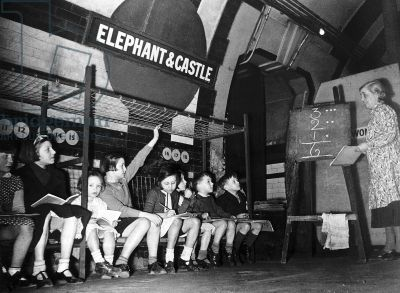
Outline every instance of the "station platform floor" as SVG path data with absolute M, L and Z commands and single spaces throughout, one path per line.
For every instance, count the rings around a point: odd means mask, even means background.
M 136 292 L 151 293 L 160 292 L 164 293 L 175 292 L 193 293 L 200 292 L 313 292 L 400 292 L 400 259 L 387 261 L 372 258 L 365 264 L 360 263 L 353 257 L 312 257 L 298 256 L 290 259 L 287 264 L 282 264 L 277 260 L 261 261 L 254 264 L 237 267 L 221 267 L 207 271 L 197 272 L 179 272 L 173 275 L 163 275 L 159 276 L 149 275 L 144 271 L 135 272 L 129 279 L 102 280 L 94 275 L 88 278 L 83 284 L 58 286 L 38 290 L 34 288 L 19 289 L 12 292 L 34 292 L 93 293 L 97 292 L 112 293 L 123 293 Z

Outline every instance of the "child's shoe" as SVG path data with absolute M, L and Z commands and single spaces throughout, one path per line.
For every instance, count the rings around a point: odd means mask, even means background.
M 37 290 L 38 289 L 43 287 L 45 288 L 54 286 L 53 285 L 53 283 L 45 271 L 42 271 L 33 277 L 36 285 Z
M 234 252 L 235 256 L 236 264 L 237 266 L 241 266 L 245 263 L 240 252 L 240 250 Z
M 15 275 L 10 276 L 10 280 L 13 287 L 14 288 L 21 287 L 26 288 L 35 286 L 35 284 L 31 282 L 29 278 L 24 275 L 21 271 L 18 272 L 14 274 Z
M 157 262 L 153 262 L 155 263 L 148 265 L 148 268 L 149 274 L 165 274 L 167 273 L 165 269 L 163 269 L 161 265 Z
M 254 264 L 255 263 L 254 246 L 250 246 L 252 247 L 245 247 L 247 248 L 245 252 L 246 258 L 246 262 L 250 264 Z
M 211 251 L 209 260 L 211 265 L 215 267 L 220 266 L 220 258 L 218 253 L 215 253 Z
M 181 271 L 199 271 L 199 270 L 198 266 L 194 265 L 192 261 L 193 260 L 185 261 L 180 258 L 178 262 L 178 270 Z
M 205 259 L 201 259 L 203 260 L 197 259 L 197 265 L 200 271 L 201 270 L 209 270 L 211 265 L 208 259 L 207 258 Z
M 227 264 L 231 267 L 235 266 L 236 264 L 233 253 L 229 253 L 225 252 L 224 259 L 224 265 L 225 263 Z
M 130 276 L 130 269 L 128 265 L 129 264 L 118 264 L 120 265 L 115 265 L 113 270 L 117 273 L 118 277 L 123 278 L 129 278 Z
M 56 272 L 55 275 L 55 279 L 56 285 L 73 284 L 78 284 L 83 283 L 83 280 L 72 275 L 72 273 L 68 270 L 70 269 L 67 269 L 61 272 Z
M 102 279 L 108 279 L 120 277 L 116 271 L 120 271 L 120 269 L 114 269 L 114 267 L 107 262 L 101 262 L 95 264 L 95 272 L 100 275 Z
M 175 274 L 176 272 L 174 267 L 174 263 L 171 261 L 169 261 L 165 266 L 165 271 L 169 274 Z

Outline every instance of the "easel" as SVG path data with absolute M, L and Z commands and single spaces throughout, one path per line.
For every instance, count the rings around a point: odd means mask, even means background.
M 287 185 L 287 193 L 290 200 L 287 211 L 287 218 L 281 259 L 281 263 L 283 264 L 287 263 L 287 257 L 292 226 L 292 222 L 322 222 L 321 216 L 316 214 L 299 216 L 294 214 L 297 208 L 299 178 L 299 164 L 301 160 L 299 162 L 294 158 L 290 158 L 287 165 L 290 166 L 287 177 L 291 177 L 290 184 Z M 364 263 L 367 261 L 366 256 L 362 232 L 361 229 L 359 212 L 358 207 L 358 196 L 356 187 L 354 170 L 352 165 L 343 165 L 341 166 L 350 202 L 351 211 L 352 212 L 346 215 L 348 220 L 350 220 L 354 227 L 355 238 L 358 251 L 358 261 Z M 305 166 L 307 181 L 311 181 L 312 179 L 310 175 L 311 165 L 313 160 L 304 161 Z M 306 183 L 305 188 L 305 192 L 312 192 L 312 188 Z

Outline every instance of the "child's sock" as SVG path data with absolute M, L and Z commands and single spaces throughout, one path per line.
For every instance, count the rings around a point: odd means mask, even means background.
M 72 277 L 72 275 L 70 271 L 69 270 L 69 259 L 65 259 L 61 258 L 60 260 L 59 258 L 59 265 L 58 263 L 57 273 L 62 273 L 67 277 Z
M 247 234 L 247 236 L 246 243 L 248 247 L 251 247 L 254 243 L 258 236 L 259 235 L 254 234 L 250 232 L 250 233 Z
M 148 264 L 150 265 L 156 262 L 157 260 L 157 256 L 149 256 L 148 259 Z
M 226 244 L 225 249 L 228 254 L 231 254 L 232 253 L 233 247 L 232 245 L 227 245 Z
M 215 244 L 213 243 L 211 247 L 212 250 L 214 254 L 218 254 L 219 252 L 219 244 Z
M 207 258 L 207 250 L 199 250 L 198 257 L 196 257 L 200 260 L 203 260 Z
M 16 273 L 21 271 L 21 267 L 10 267 L 8 270 L 9 275 L 13 276 L 15 273 L 16 275 Z
M 38 273 L 43 271 L 44 273 L 46 270 L 46 265 L 44 260 L 40 260 L 42 261 L 34 261 L 33 272 L 33 276 L 36 276 Z
M 113 254 L 111 255 L 105 255 L 104 258 L 108 263 L 112 265 L 114 260 L 114 256 Z
M 170 249 L 171 248 L 166 248 L 166 252 L 165 261 L 166 263 L 170 262 L 174 262 L 174 248 Z
M 92 252 L 91 253 L 91 254 L 95 263 L 98 263 L 105 262 L 105 260 L 102 255 L 100 249 L 97 250 Z
M 128 262 L 128 259 L 122 256 L 118 256 L 120 257 L 116 260 L 116 265 L 125 264 L 129 263 Z
M 191 259 L 194 260 L 196 260 L 196 255 L 194 247 L 191 254 Z
M 181 255 L 181 259 L 185 261 L 185 262 L 189 261 L 192 253 L 193 248 L 189 248 L 191 247 L 184 246 L 184 248 Z
M 241 234 L 243 233 L 239 232 L 235 235 L 234 246 L 236 252 L 237 250 L 237 253 L 240 249 L 240 247 L 242 243 L 246 236 L 246 234 Z

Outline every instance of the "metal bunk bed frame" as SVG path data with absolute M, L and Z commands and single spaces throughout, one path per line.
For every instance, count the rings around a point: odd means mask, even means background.
M 18 102 L 25 104 L 40 106 L 41 110 L 40 125 L 40 132 L 46 131 L 47 111 L 52 109 L 83 116 L 83 141 L 82 158 L 61 163 L 64 167 L 82 162 L 82 206 L 86 208 L 88 199 L 87 190 L 88 184 L 87 179 L 89 164 L 89 156 L 90 128 L 93 123 L 93 118 L 103 119 L 114 122 L 149 129 L 153 129 L 155 125 L 163 124 L 161 131 L 168 133 L 188 137 L 202 141 L 202 166 L 205 171 L 207 164 L 207 141 L 213 139 L 236 134 L 244 134 L 247 195 L 250 218 L 253 214 L 253 209 L 250 170 L 250 152 L 248 118 L 247 113 L 243 115 L 244 126 L 238 126 L 216 119 L 207 118 L 186 112 L 144 101 L 124 94 L 120 94 L 104 88 L 96 87 L 95 82 L 95 65 L 87 66 L 85 72 L 84 82 L 78 82 L 62 77 L 6 62 L 0 60 L 0 99 Z M 114 117 L 107 112 L 114 108 L 104 107 L 105 109 L 96 111 L 92 105 L 97 96 L 107 96 L 111 102 L 116 101 L 122 102 L 129 110 L 129 119 L 122 119 L 118 113 L 113 113 Z M 80 246 L 79 274 L 81 278 L 85 278 L 86 241 L 81 241 Z M 176 125 L 172 126 L 172 119 L 178 116 L 184 117 L 195 121 L 194 129 L 188 131 L 184 124 L 186 119 L 183 119 L 183 125 L 179 125 L 176 131 Z M 84 93 L 83 105 L 76 102 L 76 98 L 71 105 L 67 101 L 71 98 Z

